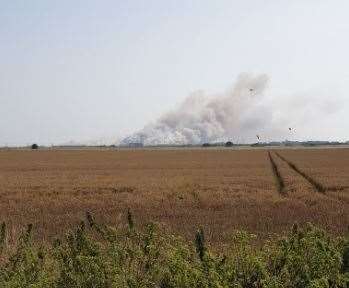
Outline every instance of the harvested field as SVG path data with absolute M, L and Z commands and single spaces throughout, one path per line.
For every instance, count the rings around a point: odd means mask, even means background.
M 270 157 L 267 150 L 202 149 L 194 150 L 178 149 L 176 150 L 111 150 L 71 151 L 67 150 L 39 151 L 0 151 L 0 219 L 8 223 L 11 238 L 15 239 L 24 224 L 33 223 L 36 228 L 38 240 L 49 240 L 59 233 L 63 233 L 82 219 L 87 211 L 91 212 L 99 219 L 113 225 L 124 222 L 125 213 L 129 207 L 138 223 L 154 221 L 172 231 L 177 232 L 191 239 L 198 227 L 202 226 L 206 232 L 207 239 L 213 244 L 226 242 L 233 229 L 245 229 L 258 235 L 263 238 L 272 233 L 279 233 L 290 227 L 294 223 L 312 222 L 338 235 L 348 230 L 349 223 L 349 177 L 349 149 L 302 150 L 298 149 L 271 150 Z M 319 193 L 310 182 L 279 157 L 276 153 L 294 164 L 302 171 L 326 187 L 342 187 Z

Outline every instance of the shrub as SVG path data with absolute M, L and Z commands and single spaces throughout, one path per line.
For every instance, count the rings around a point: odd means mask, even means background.
M 35 143 L 31 145 L 31 149 L 35 150 L 39 149 L 39 148 L 38 144 L 35 144 Z
M 127 212 L 128 223 L 123 227 L 115 228 L 96 222 L 90 212 L 86 215 L 88 227 L 82 221 L 75 230 L 70 232 L 61 240 L 56 240 L 53 245 L 44 249 L 36 246 L 31 240 L 32 226 L 28 226 L 18 241 L 17 249 L 6 250 L 5 225 L 1 225 L 1 241 L 3 248 L 0 264 L 0 287 L 42 287 L 68 288 L 79 287 L 110 288 L 115 287 L 202 288 L 222 288 L 237 287 L 241 288 L 282 287 L 298 288 L 303 287 L 348 287 L 349 282 L 348 261 L 348 239 L 331 237 L 322 230 L 309 224 L 303 228 L 294 226 L 287 236 L 270 241 L 258 249 L 254 244 L 255 235 L 240 231 L 234 233 L 230 244 L 223 254 L 214 253 L 205 241 L 203 229 L 198 230 L 194 241 L 189 243 L 178 237 L 162 232 L 152 223 L 140 228 L 136 228 L 131 212 Z
M 278 280 L 278 282 L 290 285 L 293 287 L 345 287 L 344 284 L 348 276 L 341 272 L 342 262 L 342 249 L 339 240 L 333 239 L 322 230 L 309 224 L 301 230 L 298 226 L 294 226 L 291 233 L 285 238 L 274 243 L 268 250 L 268 255 L 269 272 L 271 277 Z

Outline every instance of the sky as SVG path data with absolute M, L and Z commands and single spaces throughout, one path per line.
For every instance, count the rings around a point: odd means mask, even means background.
M 325 0 L 216 0 L 149 0 L 145 1 L 67 0 L 54 1 L 40 0 L 0 0 L 0 145 L 25 145 L 33 143 L 45 144 L 113 142 L 142 129 L 146 125 L 155 121 L 165 113 L 178 107 L 192 93 L 199 90 L 212 95 L 228 89 L 232 86 L 241 73 L 266 74 L 269 78 L 265 103 L 271 107 L 273 115 L 281 111 L 291 124 L 300 131 L 297 139 L 349 140 L 349 30 L 349 1 Z M 307 112 L 313 103 L 320 108 L 315 111 Z

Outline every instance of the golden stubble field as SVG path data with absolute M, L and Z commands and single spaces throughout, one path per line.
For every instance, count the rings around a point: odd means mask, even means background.
M 195 150 L 177 149 L 173 150 L 84 150 L 0 151 L 0 220 L 6 222 L 9 228 L 10 239 L 15 239 L 26 224 L 33 223 L 36 228 L 36 238 L 40 241 L 50 240 L 59 233 L 63 233 L 84 218 L 86 211 L 90 211 L 99 219 L 113 225 L 124 222 L 126 210 L 130 208 L 137 224 L 152 221 L 168 229 L 191 239 L 198 227 L 203 227 L 208 240 L 213 244 L 227 242 L 233 229 L 244 229 L 259 235 L 262 239 L 273 233 L 281 233 L 295 223 L 313 222 L 335 234 L 341 234 L 349 229 L 349 149 L 290 149 L 270 150 L 270 154 L 276 166 L 284 186 L 281 191 L 270 161 L 268 150 L 200 149 Z M 324 190 L 318 191 L 308 176 L 322 185 Z

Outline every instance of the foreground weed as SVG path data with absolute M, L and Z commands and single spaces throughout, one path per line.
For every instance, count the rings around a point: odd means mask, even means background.
M 70 232 L 60 240 L 56 240 L 52 246 L 45 249 L 36 246 L 31 239 L 33 226 L 29 225 L 18 241 L 17 249 L 11 254 L 7 251 L 2 255 L 8 255 L 0 264 L 0 287 L 33 287 L 75 288 L 79 287 L 96 288 L 141 288 L 145 287 L 164 288 L 228 288 L 232 287 L 245 288 L 287 287 L 291 288 L 340 287 L 344 288 L 349 286 L 349 239 L 331 237 L 322 230 L 309 224 L 304 227 L 294 226 L 287 236 L 269 241 L 264 246 L 257 248 L 254 244 L 256 236 L 243 231 L 233 233 L 230 245 L 223 255 L 212 252 L 206 242 L 203 229 L 199 229 L 192 244 L 171 234 L 161 232 L 153 223 L 136 229 L 131 212 L 127 211 L 127 225 L 118 229 L 97 222 L 90 213 L 86 214 L 87 225 L 82 221 L 75 230 Z

